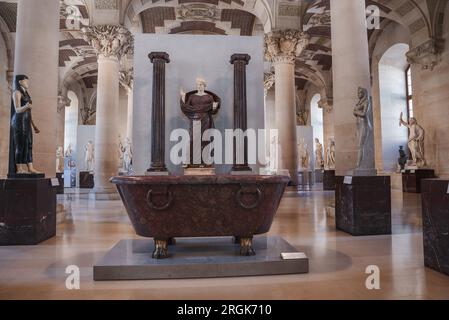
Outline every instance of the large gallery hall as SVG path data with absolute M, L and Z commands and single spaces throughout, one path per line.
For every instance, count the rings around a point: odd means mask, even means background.
M 0 0 L 0 300 L 442 300 L 449 299 L 449 3 L 445 0 Z

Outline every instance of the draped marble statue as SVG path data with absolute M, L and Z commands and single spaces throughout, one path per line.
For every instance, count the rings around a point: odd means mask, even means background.
M 400 126 L 402 125 L 406 126 L 409 130 L 409 138 L 408 145 L 412 158 L 413 166 L 416 166 L 418 168 L 422 168 L 426 166 L 425 152 L 424 150 L 425 130 L 418 124 L 417 119 L 413 117 L 409 119 L 408 123 L 403 120 L 403 113 L 401 113 L 400 118 Z
M 208 141 L 201 141 L 201 150 L 194 150 L 194 143 L 193 139 L 194 135 L 194 123 L 201 123 L 201 138 L 206 130 L 215 128 L 213 116 L 217 114 L 219 110 L 221 102 L 220 98 L 215 94 L 206 90 L 207 85 L 205 80 L 197 79 L 196 85 L 198 90 L 186 93 L 181 89 L 181 101 L 180 103 L 182 112 L 187 116 L 190 121 L 190 136 L 191 140 L 190 147 L 190 163 L 189 168 L 207 167 L 204 162 L 201 155 L 203 150 L 210 142 Z M 196 161 L 201 158 L 201 161 Z
M 323 146 L 318 138 L 316 138 L 315 141 L 316 148 L 315 153 L 315 169 L 323 169 L 324 167 L 323 148 Z
M 333 170 L 335 169 L 336 159 L 335 140 L 332 138 L 329 139 L 329 144 L 327 148 L 326 157 L 326 169 L 329 170 Z
M 29 78 L 25 75 L 16 75 L 14 83 L 14 90 L 12 95 L 11 108 L 11 117 L 10 145 L 9 174 L 40 174 L 33 166 L 33 132 L 39 134 L 40 132 L 33 120 L 32 115 L 32 100 L 28 91 L 29 87 Z

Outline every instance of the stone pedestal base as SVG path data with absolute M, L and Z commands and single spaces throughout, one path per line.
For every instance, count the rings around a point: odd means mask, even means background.
M 51 179 L 40 178 L 32 179 L 21 178 L 15 179 L 0 180 L 0 245 L 35 245 L 53 237 L 56 235 L 56 188 L 52 186 Z
M 80 176 L 79 185 L 80 189 L 93 189 L 94 187 L 94 175 L 90 172 L 80 172 Z
M 323 180 L 324 170 L 317 169 L 316 171 L 315 169 L 315 183 L 323 183 Z
M 301 186 L 312 186 L 313 184 L 313 176 L 312 171 L 299 171 L 298 174 L 298 185 Z
M 336 186 L 336 182 L 335 177 L 336 179 L 335 170 L 325 170 L 323 174 L 323 189 L 326 191 L 334 191 Z
M 161 260 L 153 259 L 151 255 L 154 249 L 154 240 L 122 240 L 95 265 L 93 272 L 95 281 L 140 280 L 166 279 L 204 278 L 252 276 L 300 274 L 309 272 L 309 260 L 306 255 L 300 252 L 283 239 L 279 237 L 261 237 L 254 238 L 253 245 L 256 252 L 256 256 L 246 257 L 239 254 L 240 246 L 234 243 L 233 238 L 209 238 L 177 239 L 176 245 L 169 246 L 173 255 L 167 259 Z M 291 255 L 292 259 L 282 259 L 281 254 Z
M 56 178 L 57 178 L 59 182 L 59 186 L 57 188 L 57 194 L 64 194 L 64 174 L 62 173 L 56 173 Z
M 352 177 L 352 182 L 349 184 L 345 184 L 344 177 L 336 176 L 336 225 L 337 229 L 348 233 L 354 236 L 375 235 L 386 235 L 391 234 L 391 182 L 389 176 Z
M 421 180 L 435 178 L 435 174 L 434 170 L 428 169 L 420 169 L 416 170 L 405 170 L 402 174 L 402 178 L 403 192 L 410 193 L 421 193 Z
M 422 216 L 423 226 L 424 254 L 425 266 L 426 266 L 444 274 L 449 275 L 449 180 L 435 179 L 428 179 L 421 182 L 422 192 Z

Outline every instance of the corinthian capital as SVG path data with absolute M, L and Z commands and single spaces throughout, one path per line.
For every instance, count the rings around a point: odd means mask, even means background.
M 275 63 L 279 62 L 288 63 L 294 63 L 296 58 L 300 55 L 309 43 L 310 37 L 309 35 L 301 31 L 292 29 L 282 30 L 274 31 L 266 35 L 265 36 L 265 55 L 266 59 L 270 61 Z
M 86 27 L 82 29 L 84 40 L 90 43 L 96 52 L 98 56 L 107 57 L 115 57 L 119 59 L 129 53 L 133 53 L 134 39 L 131 33 L 125 28 L 119 25 L 102 25 L 100 26 Z

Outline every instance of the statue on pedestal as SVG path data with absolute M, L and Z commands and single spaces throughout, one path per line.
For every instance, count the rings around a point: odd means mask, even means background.
M 368 142 L 369 138 L 373 131 L 372 122 L 372 102 L 370 97 L 366 88 L 358 87 L 358 97 L 359 101 L 356 105 L 353 113 L 357 120 L 358 137 L 359 139 L 358 148 L 359 148 L 357 164 L 357 168 L 362 169 L 370 167 L 363 162 L 369 161 L 366 158 L 366 154 L 371 151 L 372 147 Z
M 401 113 L 399 123 L 400 121 L 400 126 L 402 125 L 406 126 L 409 130 L 409 137 L 408 146 L 411 153 L 412 158 L 413 166 L 417 168 L 422 168 L 426 166 L 425 153 L 424 148 L 425 132 L 423 128 L 418 124 L 417 119 L 413 117 L 409 119 L 408 123 L 403 120 L 403 113 Z
M 70 142 L 65 152 L 65 157 L 67 158 L 71 158 L 73 153 L 72 145 Z
M 210 142 L 206 141 L 201 141 L 201 150 L 194 150 L 193 137 L 194 139 L 193 130 L 194 121 L 197 121 L 201 123 L 201 138 L 206 130 L 214 128 L 214 123 L 213 116 L 217 114 L 220 108 L 221 100 L 216 94 L 206 90 L 207 85 L 205 80 L 197 79 L 196 85 L 198 90 L 186 93 L 181 89 L 181 101 L 180 103 L 182 112 L 190 119 L 190 136 L 191 140 L 190 149 L 190 163 L 189 168 L 207 167 L 204 162 L 201 155 L 203 150 Z M 198 153 L 200 153 L 201 163 L 194 163 L 194 159 L 198 159 Z M 197 157 L 193 157 L 196 153 Z
M 316 146 L 315 157 L 315 169 L 322 170 L 324 167 L 323 148 L 323 146 L 318 138 L 316 138 L 315 141 Z
M 56 151 L 56 173 L 62 173 L 64 170 L 64 154 L 63 147 L 58 147 Z
M 85 171 L 87 172 L 91 172 L 93 171 L 94 159 L 94 151 L 95 149 L 92 141 L 90 140 L 89 140 L 85 147 Z
M 33 133 L 40 134 L 39 130 L 33 121 L 32 114 L 32 100 L 30 94 L 28 93 L 29 85 L 29 78 L 25 75 L 17 75 L 15 79 L 11 105 L 11 113 L 12 117 L 11 122 L 11 135 L 10 158 L 10 174 L 41 174 L 33 167 Z
M 123 171 L 127 173 L 133 172 L 132 171 L 132 156 L 133 158 L 132 151 L 132 144 L 129 138 L 127 138 L 124 147 L 123 145 L 124 150 L 123 155 Z
M 334 170 L 335 168 L 336 161 L 335 148 L 335 142 L 333 138 L 329 138 L 329 143 L 326 154 L 326 169 L 329 170 Z
M 298 154 L 300 162 L 300 170 L 302 171 L 306 171 L 309 169 L 310 161 L 310 156 L 308 150 L 308 146 L 304 139 L 301 139 L 300 143 L 298 145 Z

